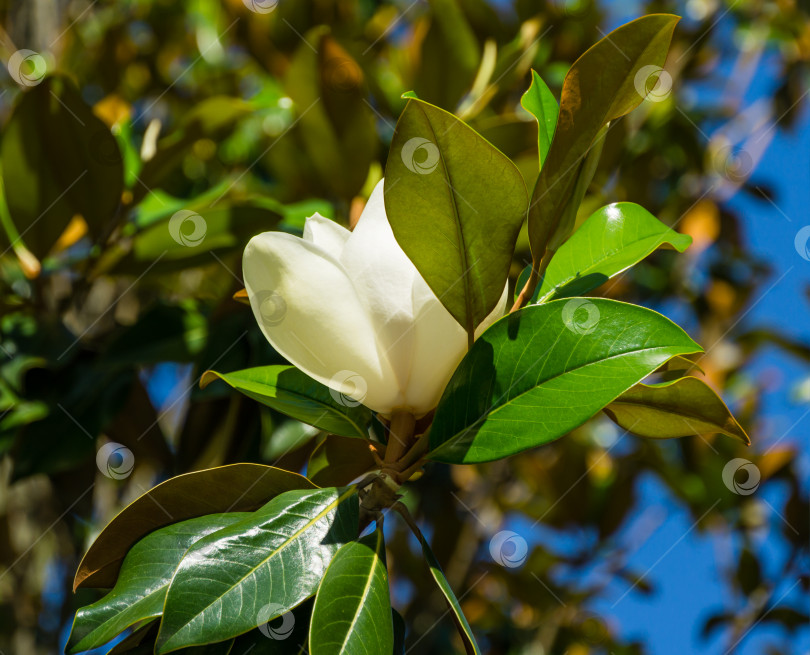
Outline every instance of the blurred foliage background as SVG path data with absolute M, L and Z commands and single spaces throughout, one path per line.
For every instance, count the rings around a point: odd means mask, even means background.
M 2 2 L 0 119 L 3 201 L 0 205 L 0 586 L 0 652 L 24 654 L 61 652 L 75 608 L 99 596 L 93 591 L 71 592 L 72 574 L 90 540 L 122 506 L 168 476 L 230 462 L 259 461 L 299 471 L 322 436 L 216 384 L 199 389 L 202 372 L 282 362 L 262 337 L 247 307 L 231 297 L 241 289 L 240 254 L 249 236 L 271 228 L 296 232 L 315 210 L 351 225 L 382 168 L 405 90 L 457 113 L 517 162 L 530 185 L 536 175 L 536 124 L 518 105 L 534 67 L 557 93 L 569 64 L 607 31 L 644 12 L 667 11 L 683 15 L 666 68 L 674 82 L 612 128 L 584 211 L 614 200 L 633 200 L 695 240 L 685 256 L 663 251 L 596 292 L 656 308 L 682 324 L 708 351 L 699 363 L 753 437 L 750 450 L 729 439 L 640 440 L 599 417 L 558 442 L 505 461 L 470 467 L 431 466 L 404 498 L 427 533 L 486 651 L 494 654 L 805 653 L 810 645 L 808 442 L 808 254 L 792 242 L 806 218 L 810 144 L 806 105 L 810 32 L 807 3 L 791 0 L 620 1 L 352 0 L 20 0 Z M 453 626 L 402 524 L 387 521 L 395 605 L 408 620 L 412 652 L 446 654 L 460 650 Z M 753 461 L 762 478 L 754 493 L 741 496 L 723 483 L 722 470 L 736 456 Z M 498 530 L 510 530 L 529 545 L 528 559 L 520 566 L 502 566 L 489 543 Z M 135 462 L 96 462 L 98 449 L 110 440 L 130 449 Z M 181 208 L 201 215 L 204 224 L 168 222 Z M 530 261 L 523 237 L 513 276 Z

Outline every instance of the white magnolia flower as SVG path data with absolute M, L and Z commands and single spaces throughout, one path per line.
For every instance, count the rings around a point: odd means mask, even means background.
M 435 407 L 451 375 L 467 350 L 467 334 L 438 300 L 395 239 L 385 213 L 382 180 L 374 190 L 353 232 L 316 213 L 306 220 L 303 238 L 279 232 L 266 232 L 251 239 L 244 252 L 243 275 L 251 306 L 263 333 L 277 351 L 312 378 L 386 416 L 394 409 L 405 409 L 420 417 Z M 504 313 L 507 297 L 506 289 L 496 308 L 478 329 L 476 336 Z

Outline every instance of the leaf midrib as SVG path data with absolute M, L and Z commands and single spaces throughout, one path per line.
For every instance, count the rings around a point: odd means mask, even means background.
M 459 245 L 465 306 L 465 329 L 469 337 L 469 346 L 471 344 L 475 328 L 475 320 L 472 309 L 472 295 L 471 283 L 469 278 L 470 268 L 468 263 L 466 242 L 461 224 L 458 207 L 455 197 L 455 188 L 441 148 L 439 148 L 440 160 L 447 179 L 447 183 L 453 211 L 454 219 Z M 416 105 L 422 113 L 432 133 L 436 143 L 438 143 L 439 138 L 429 117 L 422 106 L 416 103 Z
M 202 615 L 213 605 L 251 576 L 280 552 L 286 548 L 305 531 L 309 529 L 342 502 L 357 492 L 356 488 L 352 487 L 326 506 L 318 515 L 310 520 L 298 530 L 287 538 L 283 543 L 233 584 L 222 594 L 218 596 L 185 622 L 164 642 L 164 647 L 170 644 L 173 638 L 177 635 L 193 621 Z M 170 652 L 161 648 L 161 653 Z
M 378 534 L 371 565 L 362 594 L 360 595 L 358 604 L 351 622 L 347 631 L 343 642 L 340 648 L 340 654 L 344 653 L 347 644 L 354 631 L 354 628 L 359 617 L 362 609 L 365 605 L 365 601 L 369 594 L 373 578 L 380 563 L 378 552 L 380 545 L 381 534 Z
M 447 444 L 451 444 L 458 440 L 460 436 L 474 429 L 487 420 L 487 418 L 510 405 L 516 400 L 533 391 L 543 385 L 553 380 L 581 369 L 600 364 L 607 361 L 621 357 L 659 350 L 668 348 L 668 346 L 658 346 L 656 347 L 639 349 L 616 354 L 594 361 L 579 365 L 552 376 L 533 386 L 511 398 L 506 402 L 492 409 L 478 419 L 472 424 L 455 433 L 452 437 L 438 446 L 435 450 L 439 450 Z M 684 351 L 687 353 L 691 351 Z

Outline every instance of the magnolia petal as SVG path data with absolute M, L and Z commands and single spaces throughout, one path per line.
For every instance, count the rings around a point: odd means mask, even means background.
M 243 276 L 253 313 L 265 336 L 275 349 L 293 364 L 318 381 L 355 400 L 362 402 L 373 410 L 387 413 L 402 401 L 392 370 L 377 345 L 374 326 L 347 273 L 338 260 L 317 244 L 291 235 L 277 232 L 267 232 L 254 237 L 247 245 L 243 258 Z
M 436 406 L 453 373 L 467 351 L 467 333 L 445 308 L 420 276 L 418 283 L 414 285 L 414 305 L 418 311 L 414 324 L 415 345 L 409 384 L 405 392 L 406 400 L 415 413 L 419 415 L 425 414 Z M 496 320 L 504 315 L 508 299 L 508 283 L 497 306 L 475 331 L 476 338 Z
M 412 292 L 414 281 L 419 276 L 415 267 L 396 241 L 385 213 L 383 194 L 384 185 L 382 179 L 374 189 L 353 231 L 347 241 L 340 259 L 347 271 L 376 328 L 377 338 L 397 377 L 397 381 L 403 390 L 408 381 L 408 374 L 414 350 L 414 336 L 412 328 L 414 317 Z
M 304 239 L 322 248 L 335 258 L 339 259 L 351 232 L 334 221 L 322 216 L 317 212 L 306 219 L 303 234 Z
M 509 296 L 509 286 L 507 282 L 502 295 L 496 306 L 492 311 L 476 329 L 473 337 L 476 339 L 497 320 L 505 315 Z

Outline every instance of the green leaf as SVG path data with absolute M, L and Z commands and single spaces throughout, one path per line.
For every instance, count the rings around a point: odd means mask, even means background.
M 386 212 L 396 239 L 440 300 L 471 337 L 475 329 L 493 309 L 503 293 L 517 236 L 525 216 L 527 199 L 523 179 L 514 164 L 491 144 L 452 114 L 417 99 L 411 99 L 400 117 L 393 139 L 385 170 L 385 200 Z
M 177 569 L 168 592 L 156 650 L 158 655 L 188 646 L 223 640 L 239 635 L 291 610 L 314 593 L 330 561 L 340 546 L 357 537 L 359 510 L 355 487 L 345 490 L 327 489 L 290 491 L 276 497 L 248 518 L 203 539 L 190 548 Z
M 100 600 L 79 610 L 76 615 L 67 647 L 69 653 L 75 653 L 101 646 L 129 627 L 141 621 L 161 615 L 168 587 L 176 568 L 188 548 L 203 537 L 246 518 L 250 514 L 240 513 L 209 515 L 170 525 L 148 535 L 134 545 L 124 560 L 118 580 L 113 590 Z
M 719 433 L 736 438 L 750 446 L 750 439 L 723 401 L 706 383 L 696 377 L 684 377 L 670 381 L 652 385 L 637 384 L 604 408 L 605 413 L 622 428 L 640 436 L 654 438 L 670 438 Z
M 420 543 L 431 574 L 439 589 L 445 598 L 454 621 L 464 644 L 466 653 L 470 655 L 480 655 L 481 653 L 474 636 L 472 629 L 463 612 L 458 599 L 452 589 L 437 559 L 424 536 L 414 523 L 410 526 Z
M 577 427 L 675 355 L 699 352 L 701 348 L 679 327 L 656 312 L 637 306 L 611 300 L 575 298 L 527 307 L 496 322 L 475 343 L 452 377 L 437 408 L 430 434 L 430 459 L 451 463 L 483 462 L 505 457 L 559 438 Z
M 339 486 L 348 484 L 363 474 L 374 468 L 376 463 L 371 453 L 368 442 L 332 434 L 326 436 L 315 448 L 310 456 L 307 467 L 307 477 L 319 486 Z M 380 451 L 384 451 L 384 446 L 376 444 Z
M 257 401 L 291 417 L 331 433 L 348 437 L 368 438 L 367 427 L 371 419 L 371 411 L 361 405 L 352 406 L 340 401 L 340 395 L 310 378 L 294 366 L 275 365 L 246 369 L 225 374 L 207 370 L 203 375 L 200 384 L 203 388 L 216 378 L 220 378 L 232 387 Z
M 538 125 L 538 148 L 539 160 L 541 170 L 553 138 L 558 118 L 559 106 L 553 94 L 537 72 L 532 70 L 532 81 L 530 87 L 521 98 L 521 105 L 536 118 Z
M 533 193 L 529 214 L 529 233 L 532 252 L 536 263 L 540 261 L 556 231 L 574 187 L 582 161 L 598 133 L 607 123 L 628 113 L 645 99 L 647 88 L 637 84 L 636 78 L 645 66 L 659 67 L 663 65 L 678 16 L 663 14 L 651 14 L 632 21 L 611 32 L 589 49 L 573 64 L 564 81 L 556 132 Z
M 295 489 L 311 489 L 316 487 L 301 475 L 267 465 L 241 463 L 193 472 L 174 477 L 154 487 L 127 506 L 103 529 L 81 561 L 75 577 L 74 590 L 80 587 L 112 587 L 115 583 L 123 559 L 135 542 L 146 534 L 171 523 L 209 514 L 236 511 L 254 511 L 278 494 Z
M 642 260 L 659 247 L 668 245 L 682 253 L 690 244 L 691 237 L 675 232 L 639 205 L 627 201 L 608 205 L 594 212 L 570 238 L 562 245 L 551 260 L 533 299 L 539 303 L 551 299 L 583 295 Z
M 356 655 L 392 653 L 394 642 L 389 586 L 385 557 L 385 547 L 382 528 L 378 526 L 375 532 L 360 540 L 346 544 L 336 553 L 324 576 L 318 589 L 310 625 L 310 655 Z
M 45 256 L 75 215 L 80 214 L 89 226 L 90 235 L 98 236 L 116 214 L 123 188 L 123 163 L 115 138 L 107 127 L 83 101 L 77 88 L 67 77 L 56 75 L 47 78 L 38 85 L 23 93 L 5 129 L 0 150 L 6 199 L 13 222 L 29 249 L 40 259 Z

